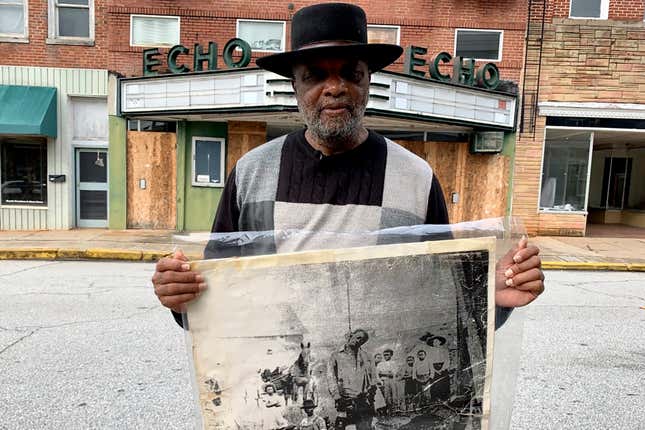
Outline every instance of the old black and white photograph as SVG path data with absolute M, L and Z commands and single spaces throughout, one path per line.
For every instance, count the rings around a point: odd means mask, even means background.
M 298 253 L 224 260 L 208 260 L 194 263 L 194 268 L 203 273 L 210 287 L 200 300 L 189 306 L 188 315 L 192 342 L 195 379 L 204 429 L 487 429 L 493 324 L 492 266 L 493 239 L 467 239 Z

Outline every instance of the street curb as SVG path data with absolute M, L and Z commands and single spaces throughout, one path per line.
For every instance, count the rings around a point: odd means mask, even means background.
M 115 249 L 103 249 L 99 248 L 91 249 L 27 248 L 17 248 L 15 249 L 0 249 L 0 260 L 99 260 L 122 261 L 133 261 L 154 262 L 170 254 L 170 252 L 129 250 Z M 190 259 L 198 260 L 203 257 L 200 255 L 186 255 Z
M 622 263 L 600 262 L 568 262 L 542 261 L 542 269 L 547 270 L 567 270 L 590 271 L 611 271 L 634 272 L 645 272 L 645 263 Z
M 154 262 L 170 254 L 170 252 L 94 248 L 90 249 L 42 248 L 18 248 L 14 249 L 0 249 L 0 260 L 93 260 Z M 635 272 L 645 272 L 645 263 L 622 263 L 600 262 L 574 262 L 552 261 L 542 261 L 543 270 L 567 270 L 590 271 L 612 271 Z M 202 255 L 190 254 L 186 256 L 191 260 L 197 260 L 202 259 Z

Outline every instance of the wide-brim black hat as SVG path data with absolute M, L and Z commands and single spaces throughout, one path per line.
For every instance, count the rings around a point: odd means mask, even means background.
M 318 58 L 340 57 L 360 59 L 366 62 L 371 73 L 375 72 L 393 63 L 402 54 L 403 50 L 399 45 L 380 43 L 367 43 L 367 21 L 365 13 L 360 7 L 354 5 L 342 3 L 325 3 L 306 7 L 299 10 L 293 17 L 291 29 L 291 51 L 266 56 L 257 59 L 256 64 L 262 68 L 286 77 L 292 77 L 293 65 Z

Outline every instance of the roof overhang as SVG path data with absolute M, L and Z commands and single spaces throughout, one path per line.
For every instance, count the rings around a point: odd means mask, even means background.
M 257 68 L 241 69 L 121 79 L 119 83 L 119 114 L 128 117 L 159 120 L 258 121 L 283 125 L 301 124 L 294 93 L 289 79 Z M 448 124 L 452 127 L 467 129 L 513 131 L 516 123 L 517 99 L 515 95 L 485 90 L 452 83 L 439 82 L 392 72 L 379 72 L 372 75 L 365 121 L 367 127 L 401 129 L 434 129 L 433 124 Z
M 0 134 L 11 135 L 28 135 L 57 137 L 57 115 L 56 88 L 48 87 L 42 87 L 7 85 L 0 85 Z
M 645 104 L 612 103 L 590 102 L 583 103 L 581 102 L 540 102 L 538 106 L 539 108 L 539 115 L 543 116 L 558 117 L 600 118 L 629 119 L 645 119 Z

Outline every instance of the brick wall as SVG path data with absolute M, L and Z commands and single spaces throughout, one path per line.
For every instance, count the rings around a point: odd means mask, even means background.
M 107 69 L 107 42 L 108 38 L 107 17 L 107 10 L 108 0 L 95 0 L 95 38 L 93 46 L 81 46 L 54 44 L 47 44 L 46 40 L 48 36 L 48 0 L 28 0 L 29 21 L 28 25 L 29 43 L 14 43 L 0 42 L 0 64 L 9 65 L 52 67 L 89 68 Z
M 504 79 L 519 81 L 522 67 L 526 10 L 526 1 L 514 0 L 483 2 L 476 0 L 411 0 L 372 0 L 354 2 L 366 10 L 369 24 L 397 25 L 401 27 L 400 42 L 402 46 L 416 45 L 428 48 L 430 54 L 444 50 L 453 53 L 456 28 L 504 29 L 502 60 L 498 63 Z M 289 25 L 292 14 L 302 7 L 316 2 L 306 1 L 261 1 L 257 2 L 235 1 L 199 1 L 187 0 L 150 2 L 140 1 L 112 1 L 109 10 L 110 35 L 109 40 L 109 68 L 128 76 L 142 75 L 141 61 L 143 48 L 129 47 L 129 28 L 130 14 L 181 15 L 181 43 L 192 50 L 193 43 L 200 43 L 205 47 L 209 41 L 217 42 L 220 55 L 225 42 L 236 36 L 236 23 L 238 18 L 287 20 L 287 47 L 290 42 Z M 403 67 L 403 57 L 390 69 L 400 71 Z M 224 68 L 223 60 L 219 54 L 218 64 Z M 254 53 L 253 60 L 260 54 Z M 293 9 L 289 9 L 289 4 L 293 4 Z
M 645 85 L 645 24 L 643 20 L 645 9 L 645 0 L 610 0 L 609 20 L 593 20 L 569 19 L 569 0 L 557 0 L 549 2 L 548 19 L 545 29 L 541 72 L 540 101 L 563 102 L 591 102 L 644 103 Z M 520 136 L 517 143 L 514 177 L 513 214 L 522 218 L 530 234 L 546 234 L 581 235 L 585 231 L 585 215 L 563 214 L 538 214 L 538 205 L 544 133 L 546 118 L 538 116 L 535 137 Z

